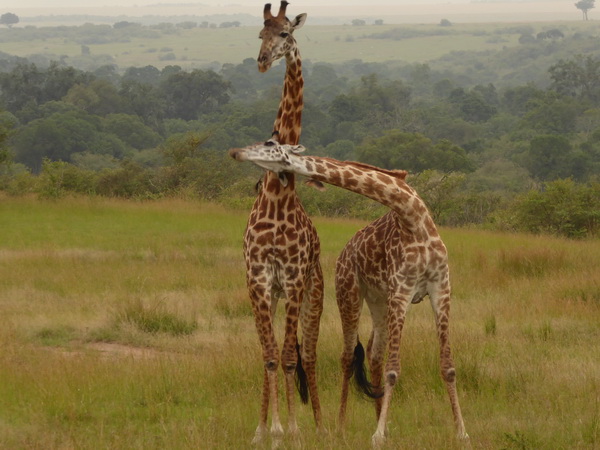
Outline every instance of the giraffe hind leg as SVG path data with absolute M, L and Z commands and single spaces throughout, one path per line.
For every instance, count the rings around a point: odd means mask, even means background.
M 350 378 L 351 379 L 353 375 L 355 356 L 354 352 L 358 342 L 358 333 L 359 323 L 362 306 L 362 299 L 359 293 L 358 281 L 355 272 L 346 272 L 348 264 L 347 258 L 343 259 L 347 252 L 344 252 L 338 260 L 336 271 L 336 299 L 342 324 L 343 336 L 343 348 L 340 360 L 342 368 L 342 383 L 340 403 L 338 415 L 338 426 L 342 430 L 345 424 Z
M 387 418 L 392 395 L 396 383 L 400 375 L 401 370 L 400 357 L 400 343 L 407 310 L 411 298 L 400 294 L 392 294 L 388 304 L 387 316 L 388 334 L 388 358 L 385 368 L 385 376 L 384 393 L 376 430 L 372 437 L 372 446 L 379 449 L 385 442 L 386 436 Z
M 459 401 L 456 384 L 456 373 L 451 352 L 449 337 L 449 325 L 450 295 L 445 295 L 437 296 L 435 295 L 430 297 L 435 314 L 436 325 L 440 348 L 440 361 L 441 375 L 446 387 L 448 393 L 454 420 L 457 438 L 464 440 L 469 438 L 466 432 Z
M 309 390 L 308 386 L 307 375 L 302 363 L 301 348 L 300 344 L 297 343 L 296 346 L 297 354 L 296 377 L 295 379 L 296 383 L 296 387 L 300 395 L 301 400 L 303 404 L 307 404 L 309 399 Z
M 316 375 L 317 345 L 319 335 L 320 321 L 323 308 L 323 278 L 320 266 L 317 264 L 313 273 L 311 280 L 301 307 L 301 313 L 300 318 L 303 335 L 299 353 L 306 376 L 306 382 L 309 394 L 306 399 L 310 398 L 315 424 L 319 431 L 323 431 L 320 402 L 318 392 Z

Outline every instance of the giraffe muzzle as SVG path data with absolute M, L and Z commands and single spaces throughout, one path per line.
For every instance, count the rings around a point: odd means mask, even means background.
M 245 151 L 244 153 L 243 149 L 237 148 L 233 148 L 229 150 L 229 156 L 237 161 L 244 161 L 246 160 L 245 155 Z
M 272 62 L 272 60 L 270 57 L 269 53 L 265 52 L 264 52 L 259 55 L 259 56 L 257 60 L 258 64 L 258 68 L 259 72 L 263 73 L 267 71 L 268 71 L 271 66 Z

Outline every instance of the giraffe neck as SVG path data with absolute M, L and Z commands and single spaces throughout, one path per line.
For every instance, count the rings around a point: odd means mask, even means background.
M 290 155 L 291 164 L 290 171 L 358 193 L 374 200 L 390 208 L 397 213 L 401 225 L 415 234 L 425 238 L 432 235 L 437 235 L 437 230 L 426 206 L 416 192 L 405 182 L 406 172 L 386 170 L 358 162 L 344 162 L 329 158 L 321 157 Z
M 277 139 L 279 143 L 286 144 L 295 145 L 299 143 L 301 131 L 301 124 L 303 105 L 303 90 L 304 82 L 302 74 L 302 65 L 299 51 L 295 46 L 286 55 L 286 71 L 283 86 L 282 96 L 280 102 L 277 115 L 274 123 L 273 134 L 277 133 Z M 293 173 L 286 173 L 287 181 L 287 186 L 283 187 L 278 179 L 278 175 L 270 171 L 267 171 L 263 181 L 263 190 L 272 194 L 278 193 L 282 195 L 286 193 L 295 193 L 295 182 Z
M 301 131 L 301 122 L 303 106 L 303 90 L 304 82 L 302 74 L 302 65 L 298 49 L 294 47 L 286 55 L 286 72 L 284 80 L 282 95 L 276 119 L 274 123 L 274 133 L 278 133 L 278 141 L 282 144 L 286 144 L 295 145 L 299 143 Z

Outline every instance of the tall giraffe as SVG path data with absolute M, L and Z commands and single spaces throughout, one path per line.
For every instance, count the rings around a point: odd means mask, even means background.
M 373 445 L 377 447 L 385 442 L 386 425 L 389 406 L 394 386 L 400 374 L 400 340 L 409 304 L 420 302 L 428 294 L 433 309 L 440 348 L 441 374 L 449 395 L 457 436 L 462 439 L 467 439 L 456 387 L 456 375 L 449 342 L 449 315 L 451 292 L 446 248 L 424 203 L 413 189 L 405 182 L 406 172 L 385 170 L 358 162 L 343 162 L 328 158 L 298 155 L 305 148 L 298 145 L 282 145 L 273 139 L 264 143 L 230 151 L 230 156 L 239 161 L 251 161 L 260 166 L 279 173 L 294 173 L 344 188 L 371 198 L 393 209 L 358 232 L 345 246 L 336 263 L 336 296 L 342 322 L 344 341 L 342 357 L 343 380 L 339 419 L 341 426 L 345 420 L 349 381 L 354 372 L 365 393 L 376 399 L 377 428 L 372 438 Z M 367 349 L 372 385 L 362 377 L 364 352 L 358 338 L 358 326 L 364 299 L 371 312 L 373 328 Z M 385 376 L 383 393 L 379 393 L 383 372 Z M 387 362 L 383 368 L 386 345 L 388 353 Z
M 304 210 L 296 194 L 294 174 L 280 174 L 267 171 L 263 178 L 262 187 L 251 211 L 244 237 L 244 252 L 247 270 L 246 279 L 264 360 L 264 374 L 260 418 L 253 442 L 260 442 L 266 434 L 269 403 L 271 407 L 271 435 L 277 439 L 284 433 L 279 416 L 277 371 L 280 363 L 284 372 L 288 413 L 288 429 L 293 435 L 298 432 L 295 410 L 294 391 L 294 374 L 299 375 L 301 398 L 306 404 L 309 393 L 317 429 L 322 429 L 321 413 L 316 380 L 316 349 L 323 303 L 323 277 L 319 260 L 320 244 L 316 230 Z M 300 54 L 292 34 L 304 24 L 307 14 L 300 14 L 291 21 L 284 15 L 288 2 L 282 1 L 277 16 L 272 15 L 270 3 L 264 6 L 264 26 L 259 35 L 262 42 L 258 60 L 258 70 L 265 73 L 276 59 L 286 57 L 286 70 L 282 95 L 273 132 L 282 143 L 297 144 L 301 131 L 301 118 L 303 106 L 303 82 Z M 285 334 L 280 358 L 273 327 L 273 322 L 279 297 L 285 297 Z M 302 345 L 298 346 L 297 331 L 299 321 L 302 329 Z

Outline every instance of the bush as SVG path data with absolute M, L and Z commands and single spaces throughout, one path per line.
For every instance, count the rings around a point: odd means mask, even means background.
M 514 229 L 536 233 L 549 233 L 574 238 L 599 235 L 600 227 L 600 183 L 577 184 L 571 179 L 562 179 L 546 183 L 540 189 L 531 191 L 517 198 L 510 209 L 513 214 L 509 221 L 513 223 Z
M 133 162 L 125 160 L 121 163 L 121 167 L 115 170 L 104 170 L 99 176 L 97 186 L 97 193 L 101 195 L 110 197 L 139 198 L 150 198 L 155 197 L 160 193 L 160 189 L 154 182 L 154 174 L 149 170 Z
M 92 194 L 95 192 L 96 178 L 96 174 L 88 170 L 80 169 L 73 165 L 62 161 L 52 161 L 45 159 L 42 165 L 42 172 L 39 179 L 39 195 L 43 198 L 61 198 L 68 192 L 83 194 Z

